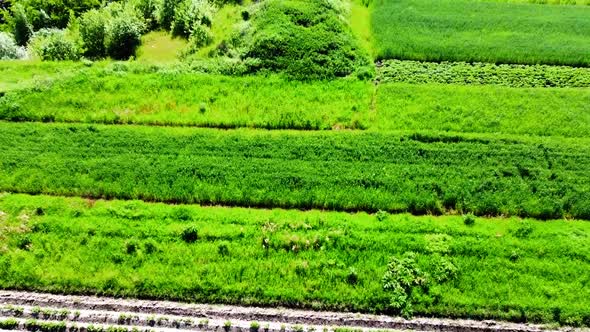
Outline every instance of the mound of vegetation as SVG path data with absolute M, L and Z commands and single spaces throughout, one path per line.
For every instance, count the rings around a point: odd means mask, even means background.
M 248 62 L 252 71 L 285 72 L 290 78 L 301 79 L 325 79 L 348 76 L 369 63 L 367 56 L 359 47 L 345 19 L 347 9 L 341 1 L 315 0 L 290 0 L 286 1 L 270 0 L 252 6 L 249 12 L 244 12 L 242 17 L 250 22 L 230 41 L 221 43 L 218 49 L 222 55 L 233 49 L 238 50 L 239 56 Z

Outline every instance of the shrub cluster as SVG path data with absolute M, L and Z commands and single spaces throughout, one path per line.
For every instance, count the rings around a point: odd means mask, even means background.
M 29 43 L 29 48 L 31 52 L 43 60 L 49 60 L 53 61 L 58 60 L 78 60 L 81 55 L 81 47 L 77 40 L 69 35 L 66 30 L 54 29 L 41 29 L 34 34 Z

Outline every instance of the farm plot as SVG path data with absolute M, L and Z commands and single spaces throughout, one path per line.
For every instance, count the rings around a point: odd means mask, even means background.
M 588 235 L 590 225 L 586 222 L 558 221 L 544 222 L 516 219 L 491 219 L 377 214 L 278 210 L 188 206 L 173 206 L 135 201 L 96 201 L 87 199 L 5 194 L 0 197 L 1 220 L 0 288 L 70 293 L 77 293 L 204 302 L 394 313 L 409 309 L 417 315 L 487 319 L 492 318 L 523 322 L 558 322 L 576 326 L 589 323 L 590 294 L 586 284 L 590 258 Z M 406 301 L 384 288 L 384 280 L 395 283 L 397 279 L 386 276 L 390 261 L 426 272 L 423 289 L 416 286 Z
M 357 211 L 408 211 L 414 213 L 474 212 L 479 215 L 516 215 L 543 218 L 571 217 L 590 219 L 590 175 L 590 145 L 586 139 L 555 139 L 502 137 L 498 136 L 420 133 L 311 132 L 239 130 L 233 131 L 181 128 L 161 128 L 129 126 L 98 126 L 30 123 L 26 124 L 0 123 L 0 148 L 4 152 L 0 164 L 0 190 L 16 192 L 189 203 L 218 204 L 260 207 L 315 208 Z
M 433 61 L 457 61 L 526 64 L 545 64 L 583 66 L 590 66 L 590 6 L 550 6 L 537 4 L 459 0 L 442 0 L 438 1 L 418 0 L 401 0 L 397 1 L 373 0 L 372 27 L 374 34 L 378 59 L 403 59 Z

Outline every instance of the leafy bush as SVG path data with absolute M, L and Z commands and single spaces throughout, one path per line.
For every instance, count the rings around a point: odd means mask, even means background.
M 28 19 L 26 14 L 25 9 L 21 4 L 17 4 L 12 7 L 13 11 L 13 15 L 11 23 L 13 27 L 13 31 L 16 42 L 19 46 L 26 46 L 33 34 L 33 28 Z
M 85 55 L 94 58 L 100 58 L 106 56 L 106 49 L 105 42 L 107 33 L 107 29 L 106 29 L 109 18 L 105 12 L 105 11 L 92 10 L 83 14 L 80 20 L 80 33 L 85 49 Z
M 347 76 L 353 73 L 356 69 L 369 64 L 368 58 L 359 48 L 349 28 L 342 18 L 341 6 L 340 0 L 323 0 L 315 1 L 293 0 L 284 1 L 270 0 L 259 5 L 260 7 L 252 14 L 251 25 L 247 30 L 242 42 L 245 51 L 241 58 L 251 58 L 259 60 L 259 65 L 252 70 L 256 70 L 283 72 L 292 78 L 301 80 L 318 79 L 326 79 Z
M 211 3 L 207 0 L 183 0 L 175 9 L 174 19 L 171 27 L 173 35 L 187 38 L 194 35 L 196 31 L 198 40 L 203 40 L 202 33 L 203 29 L 202 26 L 206 27 L 210 27 L 212 22 L 215 9 Z
M 393 257 L 388 265 L 387 270 L 382 280 L 383 285 L 383 289 L 391 294 L 389 306 L 397 312 L 409 317 L 412 313 L 411 304 L 416 292 L 419 291 L 426 292 L 428 288 L 428 276 L 418 268 L 415 253 L 410 252 L 405 254 L 402 258 Z
M 13 38 L 13 36 L 7 33 L 0 31 L 0 60 L 17 59 L 26 58 L 26 52 L 24 48 L 18 46 Z
M 158 21 L 160 26 L 166 30 L 170 30 L 172 26 L 172 22 L 174 21 L 175 11 L 176 7 L 179 5 L 182 0 L 162 0 L 162 4 L 158 13 Z
M 468 226 L 473 226 L 475 223 L 475 218 L 473 214 L 468 214 L 463 217 L 464 224 Z
M 141 38 L 144 27 L 143 23 L 131 10 L 124 10 L 119 13 L 115 13 L 107 26 L 107 34 L 106 45 L 108 54 L 115 59 L 125 60 L 132 56 L 134 56 L 137 49 L 141 44 Z
M 77 60 L 81 57 L 82 50 L 80 46 L 65 30 L 53 29 L 42 29 L 35 33 L 29 44 L 29 50 L 44 61 L 69 60 Z
M 131 6 L 134 7 L 141 16 L 146 26 L 146 29 L 150 31 L 155 29 L 159 26 L 158 11 L 161 5 L 161 1 L 155 0 L 131 0 Z

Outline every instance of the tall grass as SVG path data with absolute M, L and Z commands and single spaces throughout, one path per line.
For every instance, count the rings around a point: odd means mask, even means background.
M 506 133 L 524 135 L 579 137 L 590 137 L 590 90 L 586 88 L 566 89 L 510 88 L 494 86 L 470 86 L 431 84 L 414 85 L 403 83 L 387 83 L 380 85 L 376 99 L 378 104 L 374 124 L 379 130 L 426 130 L 489 133 Z
M 40 83 L 34 86 L 10 92 L 0 100 L 0 119 L 16 121 L 39 121 L 117 123 L 132 123 L 156 125 L 184 125 L 221 128 L 250 127 L 274 129 L 306 129 L 359 128 L 366 126 L 372 91 L 370 83 L 356 80 L 339 80 L 328 82 L 321 81 L 306 83 L 288 80 L 272 76 L 234 77 L 194 73 L 180 69 L 169 68 L 159 72 L 150 72 L 148 66 L 122 67 L 112 66 L 112 68 L 91 68 L 77 73 L 71 78 Z M 133 68 L 139 68 L 141 72 L 135 72 Z M 154 66 L 153 71 L 161 70 Z
M 313 211 L 271 210 L 150 204 L 137 201 L 95 201 L 85 199 L 19 195 L 3 195 L 0 199 L 2 238 L 0 245 L 0 288 L 206 302 L 358 311 L 396 314 L 390 294 L 383 290 L 382 280 L 391 257 L 400 257 L 408 251 L 417 253 L 417 264 L 423 272 L 434 274 L 441 256 L 457 270 L 451 282 L 435 282 L 431 287 L 430 294 L 413 302 L 415 315 L 504 320 L 543 323 L 556 322 L 573 326 L 590 325 L 590 289 L 586 287 L 590 258 L 590 224 L 585 222 L 561 221 L 542 222 L 516 219 L 474 219 L 474 225 L 465 225 L 461 217 L 415 217 L 408 215 L 368 215 Z M 192 243 L 182 240 L 183 231 L 190 228 L 198 229 L 198 239 Z
M 182 128 L 158 128 L 127 126 L 102 126 L 0 123 L 0 190 L 19 192 L 188 203 L 218 204 L 259 207 L 311 208 L 358 211 L 406 211 L 418 214 L 437 214 L 456 211 L 487 215 L 515 215 L 542 218 L 572 217 L 590 219 L 590 145 L 587 139 L 516 138 L 494 135 L 470 135 L 423 133 L 301 132 L 245 130 L 229 131 Z
M 372 23 L 377 51 L 377 59 L 404 59 L 434 61 L 456 61 L 531 64 L 548 64 L 582 66 L 590 66 L 590 6 L 549 6 L 535 4 L 462 0 L 401 0 L 397 1 L 381 0 L 373 0 Z

